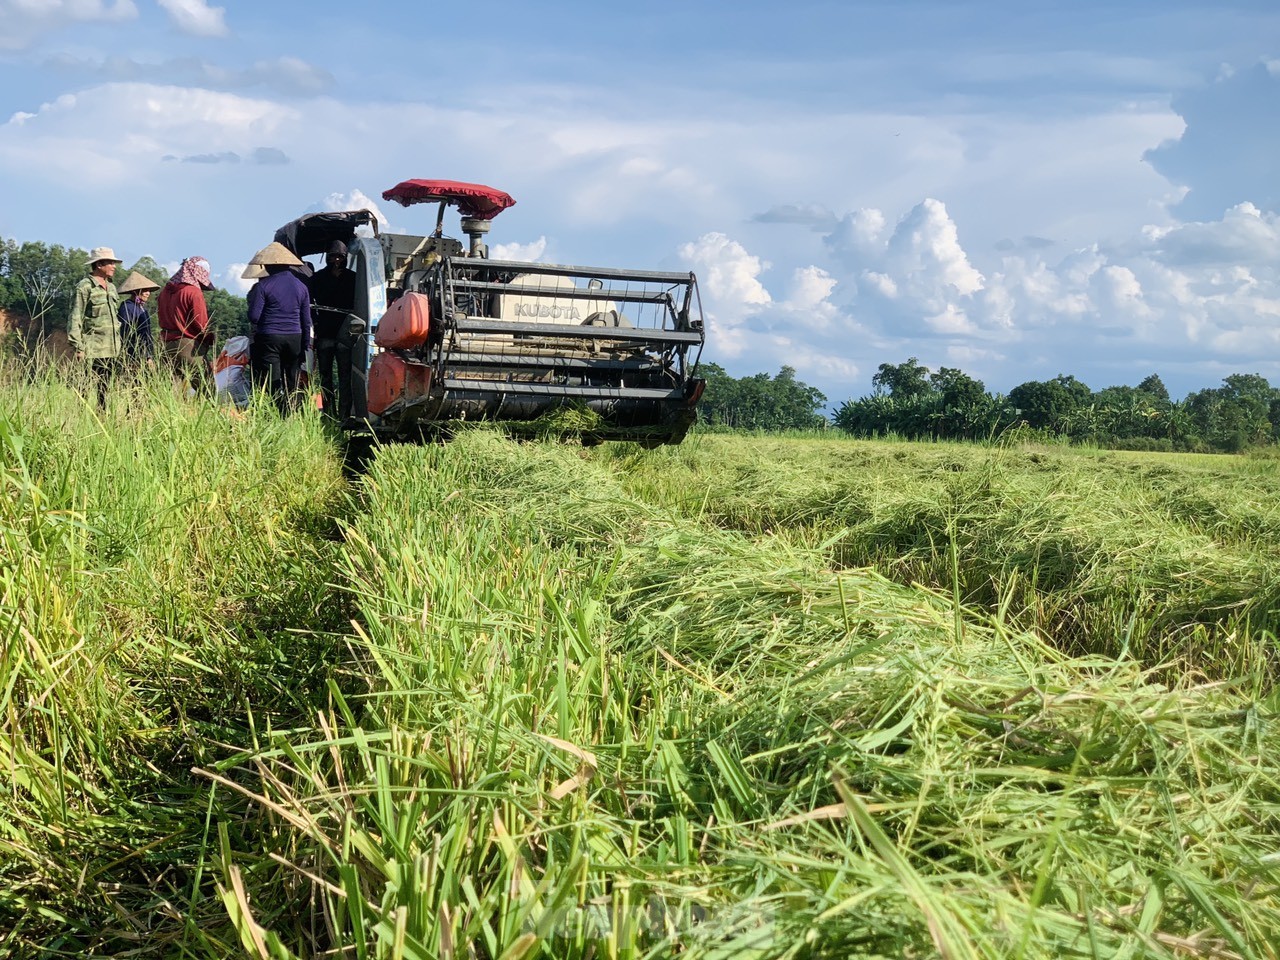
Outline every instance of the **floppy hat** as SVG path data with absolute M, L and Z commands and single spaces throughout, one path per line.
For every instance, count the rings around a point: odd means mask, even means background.
M 144 275 L 137 271 L 132 271 L 126 280 L 118 286 L 119 293 L 129 293 L 137 291 L 151 291 L 159 289 L 160 285 Z
M 284 266 L 301 266 L 304 262 L 281 243 L 274 241 L 257 252 L 250 262 L 251 265 L 269 266 L 273 265 Z
M 86 261 L 86 266 L 91 266 L 99 262 L 105 261 L 109 261 L 117 263 L 122 263 L 121 259 L 115 256 L 113 249 L 109 247 L 98 247 L 91 250 Z
M 268 275 L 266 270 L 262 265 L 255 263 L 251 263 L 246 266 L 241 275 L 241 279 L 260 279 Z

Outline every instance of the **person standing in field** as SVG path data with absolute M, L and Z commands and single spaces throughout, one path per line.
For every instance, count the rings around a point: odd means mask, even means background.
M 112 381 L 119 371 L 121 343 L 118 321 L 119 293 L 111 281 L 120 262 L 110 247 L 98 247 L 91 251 L 86 262 L 91 274 L 79 282 L 73 291 L 68 330 L 68 339 L 77 361 L 88 362 L 91 377 L 96 382 L 98 405 L 105 409 L 107 393 Z
M 152 292 L 159 289 L 160 284 L 134 270 L 119 288 L 120 295 L 129 294 L 128 298 L 121 302 L 118 313 L 124 365 L 135 370 L 145 365 L 154 366 L 154 351 L 150 316 L 147 306 Z
M 350 314 L 355 304 L 357 277 L 355 272 L 347 267 L 347 245 L 336 239 L 327 251 L 325 268 L 314 273 L 308 282 L 312 301 L 315 342 L 315 363 L 319 373 L 323 410 L 326 416 L 336 419 L 340 425 L 352 415 L 352 358 L 356 339 L 351 329 Z M 335 398 L 334 379 L 335 362 L 337 370 L 337 389 Z
M 265 267 L 267 276 L 257 282 L 248 294 L 248 315 L 255 380 L 270 390 L 281 413 L 286 414 L 294 405 L 303 358 L 311 337 L 310 294 L 306 285 L 293 268 L 301 266 L 302 261 L 279 242 L 273 242 L 256 253 L 250 264 Z
M 197 394 L 211 394 L 211 384 L 208 356 L 214 340 L 202 291 L 213 289 L 208 261 L 200 256 L 187 257 L 161 291 L 158 298 L 158 322 L 161 329 L 163 353 L 171 368 L 175 382 L 180 388 L 188 381 Z

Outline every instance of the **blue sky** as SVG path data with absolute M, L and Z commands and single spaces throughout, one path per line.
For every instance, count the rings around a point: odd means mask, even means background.
M 809 2 L 491 3 L 460 6 L 284 0 L 217 5 L 201 0 L 0 0 L 0 235 L 86 247 L 111 244 L 127 261 L 148 254 L 165 264 L 201 252 L 230 290 L 244 262 L 282 223 L 307 211 L 373 205 L 395 230 L 426 232 L 426 213 L 382 203 L 381 191 L 410 176 L 472 180 L 505 189 L 518 199 L 489 236 L 496 254 L 561 262 L 696 270 L 711 327 L 706 356 L 740 376 L 789 364 L 835 403 L 868 392 L 877 366 L 915 356 L 933 369 L 956 366 L 1003 392 L 1022 381 L 1072 373 L 1096 389 L 1159 373 L 1177 397 L 1236 372 L 1260 373 L 1280 386 L 1280 3 Z

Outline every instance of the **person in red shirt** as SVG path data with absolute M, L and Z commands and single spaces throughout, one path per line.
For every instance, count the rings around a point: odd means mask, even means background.
M 189 382 L 197 394 L 212 394 L 208 356 L 214 340 L 202 291 L 213 289 L 208 260 L 194 255 L 183 260 L 179 269 L 160 292 L 157 305 L 158 324 L 161 330 L 162 347 L 165 358 L 170 364 L 175 381 L 180 387 Z

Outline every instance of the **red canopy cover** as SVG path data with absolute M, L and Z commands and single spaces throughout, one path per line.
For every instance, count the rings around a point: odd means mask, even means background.
M 405 206 L 422 202 L 443 201 L 455 203 L 463 216 L 489 221 L 516 202 L 509 194 L 484 185 L 446 180 L 428 180 L 414 179 L 401 182 L 382 194 L 384 200 L 393 200 Z

